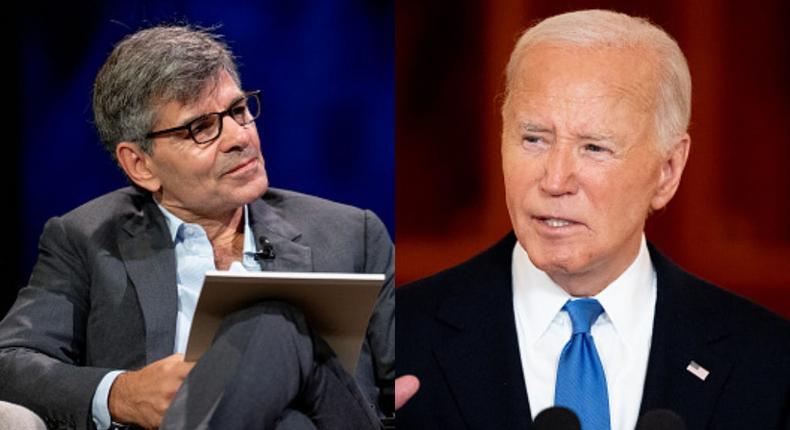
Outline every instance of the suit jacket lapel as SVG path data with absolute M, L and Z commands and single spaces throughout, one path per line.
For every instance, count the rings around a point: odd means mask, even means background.
M 264 199 L 258 199 L 249 205 L 249 211 L 253 232 L 256 238 L 256 244 L 260 250 L 264 242 L 268 241 L 274 252 L 274 258 L 258 260 L 261 265 L 262 270 L 273 271 L 306 272 L 313 271 L 311 247 L 298 243 L 302 236 L 301 232 L 278 214 L 276 207 L 267 203 Z
M 140 210 L 127 220 L 122 227 L 129 235 L 119 239 L 119 249 L 129 277 L 135 287 L 145 323 L 146 337 L 146 361 L 149 363 L 172 354 L 174 350 L 177 313 L 178 306 L 175 255 L 172 241 L 169 234 L 164 217 L 158 209 L 150 196 L 141 196 Z
M 684 272 L 663 256 L 651 244 L 650 251 L 658 279 L 658 289 L 653 334 L 640 415 L 652 409 L 665 408 L 676 412 L 683 417 L 688 428 L 706 428 L 714 410 L 716 401 L 730 372 L 734 358 L 729 356 L 726 346 L 729 336 L 728 329 L 711 323 L 717 320 L 713 315 L 721 311 L 709 306 L 704 298 L 696 296 L 695 284 L 700 282 Z M 692 360 L 709 373 L 704 380 L 687 369 Z
M 515 240 L 512 235 L 481 256 L 477 264 L 467 266 L 469 273 L 463 277 L 467 282 L 459 287 L 440 305 L 436 315 L 436 333 L 431 334 L 435 356 L 443 372 L 450 390 L 458 404 L 458 408 L 470 428 L 526 428 L 530 425 L 531 417 L 521 365 L 513 312 L 510 257 Z

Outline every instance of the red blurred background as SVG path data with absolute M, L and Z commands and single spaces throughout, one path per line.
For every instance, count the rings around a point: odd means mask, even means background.
M 503 70 L 514 42 L 523 30 L 540 19 L 566 11 L 589 8 L 608 8 L 648 18 L 674 36 L 689 61 L 693 81 L 691 153 L 679 191 L 667 208 L 649 219 L 646 237 L 686 269 L 790 318 L 790 141 L 790 2 L 775 0 L 756 2 L 688 1 L 546 1 L 503 0 L 487 2 L 397 2 L 396 13 L 396 229 L 398 285 L 412 281 L 461 262 L 487 248 L 511 229 L 504 202 L 499 150 L 499 108 L 504 79 Z

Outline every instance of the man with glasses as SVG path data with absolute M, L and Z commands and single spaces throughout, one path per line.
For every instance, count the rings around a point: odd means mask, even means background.
M 29 281 L 0 327 L 0 399 L 29 407 L 52 428 L 84 428 L 132 425 L 149 428 L 378 428 L 379 418 L 374 411 L 391 402 L 394 368 L 393 267 L 392 244 L 382 223 L 373 213 L 288 191 L 269 188 L 255 122 L 260 113 L 260 91 L 243 91 L 230 49 L 214 34 L 189 27 L 165 26 L 138 31 L 118 44 L 99 72 L 94 85 L 93 106 L 98 135 L 133 185 L 107 194 L 47 223 L 41 238 L 39 259 Z M 379 296 L 359 362 L 356 382 L 344 370 L 323 340 L 313 335 L 299 311 L 281 303 L 263 303 L 225 318 L 212 346 L 196 364 L 183 361 L 187 338 L 205 272 L 214 269 L 386 273 L 387 281 Z

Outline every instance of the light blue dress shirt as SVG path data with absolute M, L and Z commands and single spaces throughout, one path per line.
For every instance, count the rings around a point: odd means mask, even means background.
M 178 306 L 174 353 L 185 353 L 191 325 L 206 271 L 216 270 L 212 246 L 203 228 L 197 224 L 187 224 L 162 206 L 158 205 L 165 217 L 175 248 L 177 278 Z M 112 423 L 108 407 L 108 398 L 110 389 L 117 376 L 125 371 L 117 370 L 105 375 L 98 385 L 92 400 L 92 416 L 98 430 L 107 430 Z M 241 264 L 234 262 L 229 270 L 261 271 L 261 268 L 255 256 L 257 249 L 254 236 L 249 222 L 248 207 L 244 205 L 244 227 L 243 260 Z

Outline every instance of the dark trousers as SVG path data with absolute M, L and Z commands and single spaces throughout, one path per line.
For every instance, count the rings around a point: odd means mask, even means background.
M 332 351 L 320 337 L 312 334 L 301 312 L 286 304 L 278 302 L 266 302 L 233 314 L 224 320 L 210 348 L 192 370 L 176 395 L 163 421 L 162 429 L 272 429 L 285 430 L 308 429 L 379 429 L 380 425 L 372 407 L 360 392 L 351 376 L 344 370 Z

